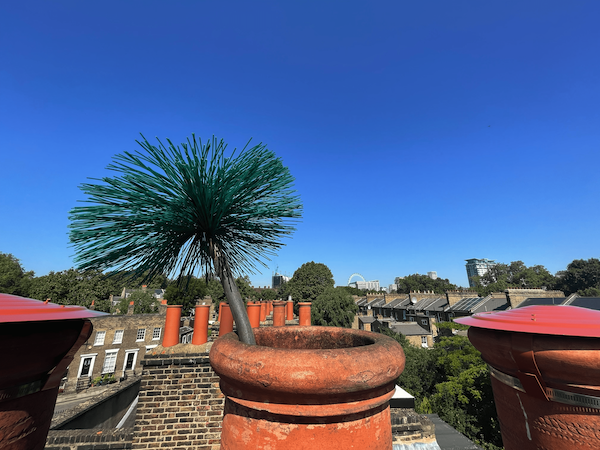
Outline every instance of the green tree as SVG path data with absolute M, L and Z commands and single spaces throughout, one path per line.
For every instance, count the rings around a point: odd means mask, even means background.
M 173 282 L 169 284 L 165 292 L 164 297 L 169 305 L 182 305 L 182 315 L 188 316 L 195 307 L 197 300 L 201 299 L 209 293 L 208 287 L 206 281 L 195 277 L 192 277 L 184 283 Z
M 432 350 L 414 346 L 403 336 L 385 328 L 380 331 L 394 338 L 402 345 L 406 358 L 405 369 L 397 381 L 400 386 L 415 397 L 416 410 L 420 413 L 436 413 L 445 421 L 483 447 L 490 450 L 499 449 L 502 445 L 499 427 L 487 364 L 482 359 L 480 354 L 472 345 L 465 336 L 452 334 L 438 338 Z M 468 327 L 453 323 L 440 323 L 441 329 L 464 329 Z
M 586 260 L 581 259 L 572 261 L 567 267 L 566 271 L 558 272 L 554 288 L 564 291 L 565 295 L 576 293 L 583 296 L 600 296 L 600 260 L 593 258 Z
M 141 290 L 137 290 L 132 293 L 126 298 L 122 298 L 118 305 L 119 314 L 125 314 L 127 313 L 130 302 L 134 301 L 134 307 L 133 314 L 148 314 L 157 313 L 159 308 L 159 301 L 151 294 Z
M 349 294 L 363 297 L 365 293 L 364 291 L 355 287 L 349 286 L 339 286 L 336 288 L 344 290 Z
M 275 300 L 278 298 L 278 294 L 276 290 L 272 289 L 263 289 L 259 291 L 256 291 L 255 298 L 259 300 L 269 301 L 271 300 Z
M 116 281 L 97 270 L 85 270 L 70 269 L 58 272 L 51 272 L 47 275 L 32 279 L 29 296 L 36 299 L 43 300 L 49 299 L 55 303 L 67 305 L 81 305 L 89 308 L 94 301 L 95 309 L 99 311 L 110 312 L 110 304 L 109 299 L 110 295 L 118 295 L 121 290 Z
M 34 275 L 33 271 L 25 272 L 22 267 L 19 260 L 12 255 L 12 254 L 0 253 L 0 292 L 8 294 L 23 296 L 30 296 L 30 284 Z
M 330 270 L 325 264 L 312 262 L 307 262 L 297 269 L 291 279 L 281 287 L 281 297 L 286 298 L 290 294 L 296 307 L 298 302 L 312 302 L 328 288 L 334 288 L 334 282 L 333 276 Z
M 511 287 L 516 288 L 549 288 L 555 285 L 556 281 L 554 277 L 544 266 L 538 265 L 528 267 L 521 261 L 515 261 L 508 264 L 497 264 L 496 266 L 490 267 L 484 275 L 477 277 L 472 277 L 479 295 L 486 296 L 493 292 L 500 292 Z
M 139 143 L 143 150 L 116 155 L 109 167 L 118 176 L 104 177 L 96 184 L 84 184 L 80 187 L 88 197 L 89 205 L 72 208 L 70 240 L 76 250 L 76 261 L 80 268 L 102 270 L 112 268 L 134 271 L 150 280 L 159 275 L 178 273 L 180 278 L 190 277 L 200 270 L 219 279 L 229 302 L 241 342 L 255 344 L 254 336 L 240 293 L 235 282 L 235 275 L 252 270 L 265 253 L 271 254 L 282 246 L 280 238 L 294 231 L 290 221 L 301 217 L 302 204 L 292 188 L 294 179 L 278 157 L 261 144 L 226 157 L 226 144 L 214 138 L 203 145 L 193 134 L 191 139 L 177 147 L 168 139 L 168 148 L 159 141 L 158 147 L 150 144 L 145 138 Z
M 395 277 L 395 284 L 397 284 L 397 292 L 407 294 L 413 291 L 432 291 L 439 294 L 443 294 L 448 290 L 453 290 L 457 289 L 457 286 L 453 284 L 447 279 L 438 278 L 434 280 L 427 275 L 413 274 L 402 278 L 400 277 Z
M 312 302 L 311 309 L 311 319 L 313 325 L 328 326 L 333 326 L 351 328 L 355 315 L 358 311 L 358 307 L 351 296 L 344 289 L 329 287 Z

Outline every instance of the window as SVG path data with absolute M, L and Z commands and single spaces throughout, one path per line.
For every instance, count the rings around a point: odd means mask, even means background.
M 425 326 L 429 325 L 428 324 L 428 323 L 427 319 L 421 319 L 421 324 Z
M 125 355 L 124 363 L 123 372 L 133 370 L 135 370 L 136 360 L 137 360 L 137 356 L 139 349 L 134 349 L 132 350 L 126 350 Z
M 159 326 L 158 328 L 154 328 L 153 333 L 152 340 L 159 340 L 161 336 L 161 329 Z
M 94 342 L 94 346 L 100 346 L 104 345 L 106 331 L 97 331 L 96 334 Z
M 84 377 L 89 377 L 92 375 L 94 364 L 97 354 L 98 353 L 90 354 L 81 355 L 80 363 L 77 378 Z
M 113 344 L 120 344 L 122 343 L 124 330 L 116 330 L 115 333 L 113 341 Z
M 427 340 L 427 336 L 421 336 L 421 345 L 423 348 L 427 348 L 428 346 Z
M 146 348 L 146 353 L 147 353 L 154 348 L 158 347 L 157 346 L 157 344 L 153 344 L 155 345 L 147 345 Z
M 105 357 L 103 366 L 102 370 L 102 374 L 110 373 L 114 373 L 115 369 L 118 350 L 107 350 L 105 354 Z
M 136 339 L 136 341 L 144 341 L 145 339 L 145 335 L 146 329 L 138 329 Z

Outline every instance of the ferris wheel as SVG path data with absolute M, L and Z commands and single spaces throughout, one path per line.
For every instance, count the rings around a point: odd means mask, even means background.
M 352 281 L 352 278 L 357 277 L 361 278 L 363 282 L 367 283 L 366 282 L 365 278 L 360 274 L 358 273 L 354 273 L 349 277 L 348 281 L 348 285 L 349 287 Z

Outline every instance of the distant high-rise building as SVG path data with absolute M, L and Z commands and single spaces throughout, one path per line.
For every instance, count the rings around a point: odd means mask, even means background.
M 467 274 L 469 282 L 469 287 L 475 287 L 472 278 L 476 276 L 481 276 L 485 274 L 489 269 L 497 264 L 494 260 L 484 259 L 468 259 L 466 265 Z
M 272 288 L 275 289 L 279 288 L 281 285 L 287 282 L 291 279 L 291 277 L 285 276 L 280 274 L 276 272 L 272 277 Z
M 436 271 L 429 271 L 431 272 L 427 272 L 427 276 L 433 280 L 436 280 L 438 278 L 437 273 Z

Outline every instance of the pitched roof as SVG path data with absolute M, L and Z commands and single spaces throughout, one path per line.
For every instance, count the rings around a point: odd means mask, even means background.
M 390 323 L 390 329 L 405 336 L 426 335 L 431 335 L 432 332 L 426 330 L 416 323 L 414 322 L 396 322 L 394 323 Z
M 436 298 L 430 299 L 432 298 L 423 299 L 412 306 L 409 306 L 408 309 L 412 309 L 416 311 L 433 311 L 440 312 L 444 311 L 444 307 L 449 303 L 445 297 L 441 298 Z

